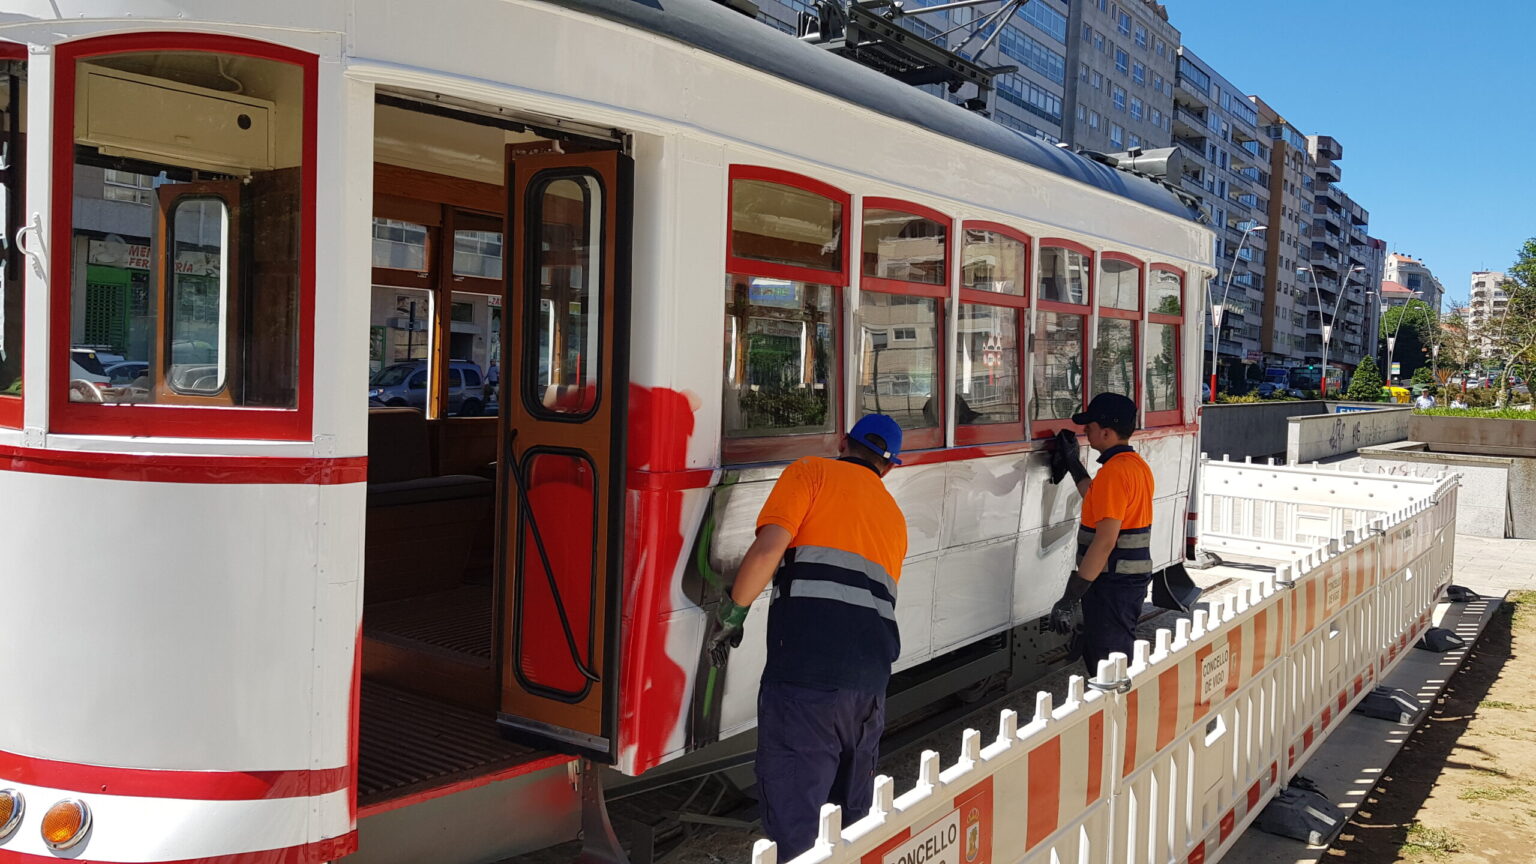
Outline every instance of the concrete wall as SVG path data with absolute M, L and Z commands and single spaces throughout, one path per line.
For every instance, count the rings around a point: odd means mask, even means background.
M 1303 464 L 1357 451 L 1362 447 L 1393 443 L 1405 440 L 1408 436 L 1409 422 L 1412 412 L 1408 406 L 1402 406 L 1289 418 L 1287 425 L 1286 463 L 1292 465 Z
M 1380 403 L 1327 402 L 1320 400 L 1302 400 L 1206 405 L 1202 408 L 1201 431 L 1201 450 L 1213 459 L 1228 458 L 1237 462 L 1249 456 L 1258 461 L 1270 457 L 1285 458 L 1288 446 L 1288 422 L 1292 417 L 1327 416 L 1338 409 L 1353 410 L 1368 409 L 1374 411 L 1385 407 Z
M 1457 532 L 1476 536 L 1536 539 L 1536 458 L 1442 453 L 1429 451 L 1423 442 L 1405 441 L 1392 446 L 1362 448 L 1359 452 L 1365 472 L 1430 477 L 1449 471 L 1461 475 L 1462 490 L 1458 498 Z

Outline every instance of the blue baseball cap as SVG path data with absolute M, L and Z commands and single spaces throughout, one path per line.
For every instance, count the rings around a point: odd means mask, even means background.
M 888 415 L 880 414 L 867 414 L 859 419 L 848 434 L 851 439 L 869 448 L 897 466 L 903 463 L 898 457 L 901 449 L 903 433 L 898 423 Z

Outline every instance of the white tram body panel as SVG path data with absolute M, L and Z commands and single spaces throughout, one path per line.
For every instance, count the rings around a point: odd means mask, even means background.
M 0 691 L 11 695 L 0 717 L 0 787 L 23 791 L 29 806 L 21 829 L 0 840 L 0 862 L 43 860 L 37 820 L 55 799 L 85 799 L 95 820 L 74 855 L 95 861 L 325 861 L 354 852 L 358 836 L 359 682 L 362 672 L 370 419 L 358 394 L 369 387 L 370 226 L 377 197 L 396 191 L 376 186 L 378 94 L 424 94 L 564 130 L 620 133 L 634 165 L 629 239 L 626 452 L 617 455 L 624 479 L 611 675 L 619 675 L 606 736 L 618 770 L 636 775 L 708 742 L 692 731 L 709 613 L 689 580 L 733 571 L 752 538 L 754 518 L 783 463 L 723 465 L 722 318 L 732 166 L 749 165 L 809 177 L 849 195 L 849 246 L 857 257 L 863 199 L 895 198 L 945 214 L 954 232 L 971 219 L 1006 224 L 1033 238 L 1052 237 L 1184 271 L 1178 421 L 1137 437 L 1156 477 L 1154 554 L 1160 567 L 1183 557 L 1188 492 L 1197 454 L 1201 295 L 1212 266 L 1211 232 L 1190 220 L 1062 175 L 1087 169 L 1065 152 L 1058 173 L 878 113 L 619 19 L 597 2 L 590 10 L 523 0 L 449 0 L 424 6 L 399 0 L 16 2 L 0 15 L 0 39 L 26 47 L 25 308 L 25 394 L 15 423 L 0 422 L 0 548 L 5 548 L 7 600 L 0 607 Z M 58 157 L 57 54 L 72 42 L 172 35 L 178 51 L 201 37 L 235 37 L 314 57 L 312 127 L 305 129 L 312 215 L 301 241 L 312 246 L 309 369 L 301 384 L 310 427 L 286 438 L 120 433 L 65 423 L 56 323 L 52 319 L 61 224 Z M 904 670 L 1040 617 L 1059 594 L 1075 552 L 1076 491 L 1049 484 L 1043 444 L 958 446 L 951 400 L 942 445 L 887 478 L 908 519 L 910 548 L 898 604 Z M 438 823 L 497 812 L 487 790 L 522 784 L 547 805 L 542 817 L 462 849 L 435 847 L 434 860 L 467 860 L 528 849 L 573 831 L 568 767 L 546 759 L 538 771 L 459 791 L 461 815 L 430 794 L 363 820 L 363 861 L 427 853 L 404 839 L 368 846 L 366 820 L 377 818 L 382 838 L 402 829 L 388 815 L 431 810 Z M 713 736 L 728 737 L 753 726 L 767 596 L 755 603 L 744 641 L 721 680 Z M 863 71 L 701 0 L 681 5 L 699 27 L 719 26 L 882 90 L 902 86 Z M 439 173 L 497 187 L 506 182 L 499 138 L 494 153 L 444 143 Z M 856 257 L 843 287 L 840 327 L 850 333 L 861 282 Z M 953 328 L 960 263 L 950 253 L 948 327 Z M 833 404 L 845 429 L 858 412 L 852 398 Z M 840 368 L 844 393 L 858 388 L 851 359 Z

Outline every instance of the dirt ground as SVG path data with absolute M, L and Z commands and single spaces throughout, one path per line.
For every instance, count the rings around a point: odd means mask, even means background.
M 1327 858 L 1356 864 L 1427 864 L 1431 862 L 1526 864 L 1536 861 L 1536 592 L 1521 592 L 1502 605 L 1424 723 L 1412 735 L 1336 841 Z

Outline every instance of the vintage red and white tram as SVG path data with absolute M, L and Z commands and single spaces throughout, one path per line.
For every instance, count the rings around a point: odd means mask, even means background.
M 863 411 L 885 410 L 908 427 L 910 457 L 888 480 L 909 518 L 911 551 L 899 601 L 905 687 L 972 685 L 1028 664 L 1035 622 L 1059 593 L 1073 553 L 1075 492 L 1047 484 L 1043 443 L 1094 390 L 1122 389 L 1144 405 L 1140 446 L 1157 472 L 1157 563 L 1180 560 L 1196 440 L 1201 297 L 1211 270 L 1212 236 L 1169 188 L 1026 138 L 703 0 L 453 0 L 449 2 L 18 0 L 1 13 L 5 267 L 0 273 L 0 692 L 0 861 L 255 862 L 491 860 L 575 835 L 586 764 L 607 763 L 633 777 L 752 729 L 762 630 L 755 626 L 723 675 L 700 663 L 708 614 L 748 542 L 756 509 L 789 459 L 834 451 L 836 435 Z

